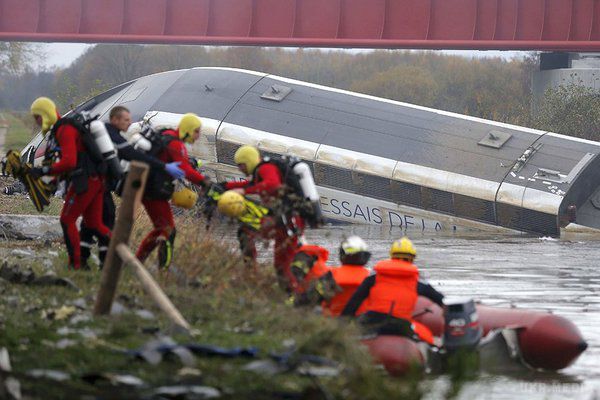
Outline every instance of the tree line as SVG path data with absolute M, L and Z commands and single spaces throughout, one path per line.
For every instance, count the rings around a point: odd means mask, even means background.
M 27 69 L 15 72 L 4 71 L 0 73 L 0 109 L 26 110 L 36 96 L 45 95 L 55 98 L 63 110 L 115 85 L 149 74 L 175 69 L 203 66 L 222 66 L 254 70 L 433 108 L 566 134 L 599 140 L 596 115 L 600 112 L 598 92 L 572 85 L 549 90 L 534 114 L 531 107 L 531 77 L 538 64 L 536 53 L 519 59 L 489 58 L 471 58 L 434 52 L 396 51 L 381 50 L 366 52 L 326 51 L 322 50 L 238 47 L 169 46 L 163 45 L 116 45 L 102 44 L 90 48 L 67 68 L 37 72 Z

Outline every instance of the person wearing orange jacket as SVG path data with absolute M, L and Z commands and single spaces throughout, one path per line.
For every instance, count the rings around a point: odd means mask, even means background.
M 159 244 L 159 267 L 166 268 L 171 264 L 176 230 L 173 215 L 169 201 L 174 192 L 173 178 L 165 171 L 152 169 L 149 176 L 142 202 L 153 224 L 154 228 L 143 240 L 136 253 L 137 258 L 143 262 Z M 200 137 L 201 119 L 193 113 L 183 115 L 176 130 L 168 129 L 160 132 L 161 146 L 157 149 L 153 148 L 152 152 L 163 163 L 180 162 L 179 167 L 184 171 L 186 180 L 205 188 L 208 180 L 190 164 L 185 143 L 193 144 Z
M 102 221 L 104 178 L 102 166 L 90 156 L 92 150 L 87 148 L 83 136 L 83 132 L 68 118 L 61 118 L 53 101 L 45 97 L 39 97 L 31 104 L 31 112 L 37 125 L 41 127 L 48 140 L 44 166 L 32 168 L 31 174 L 38 177 L 46 175 L 56 176 L 68 180 L 69 184 L 60 217 L 60 221 L 69 258 L 69 267 L 79 271 L 81 264 L 80 238 L 76 220 L 81 216 L 86 226 L 95 231 L 101 245 L 107 245 L 111 234 L 110 230 Z
M 328 281 L 321 281 L 322 277 L 330 272 L 330 268 L 326 265 L 329 255 L 328 250 L 320 246 L 315 245 L 303 244 L 298 249 L 291 263 L 290 269 L 294 279 L 291 284 L 294 304 L 299 305 L 316 304 L 320 298 L 326 297 L 329 290 L 326 290 Z
M 370 270 L 365 267 L 370 258 L 371 254 L 368 250 L 367 244 L 359 236 L 351 236 L 342 241 L 339 250 L 339 257 L 342 264 L 338 267 L 330 267 L 329 274 L 339 289 L 334 296 L 322 302 L 323 314 L 336 317 L 340 315 L 351 297 L 364 280 L 370 275 Z M 363 313 L 365 305 L 364 304 L 356 311 L 359 315 Z M 323 277 L 326 281 L 329 277 Z
M 257 258 L 256 243 L 257 236 L 261 236 L 266 239 L 274 239 L 274 264 L 280 284 L 289 292 L 293 291 L 292 284 L 295 279 L 290 270 L 290 264 L 298 248 L 298 242 L 304 230 L 304 220 L 298 215 L 285 216 L 287 220 L 283 223 L 270 215 L 261 220 L 261 229 L 259 233 L 242 225 L 238 233 L 242 254 L 249 264 L 254 264 Z M 232 181 L 225 183 L 225 189 L 234 190 L 243 195 L 258 194 L 263 204 L 269 208 L 273 207 L 276 203 L 284 200 L 284 179 L 278 166 L 273 162 L 264 162 L 257 148 L 247 145 L 243 145 L 235 153 L 234 160 L 240 170 L 251 179 L 239 181 Z
M 379 334 L 395 334 L 418 338 L 433 345 L 433 337 L 430 331 L 424 326 L 412 320 L 415 304 L 419 295 L 425 296 L 443 308 L 443 295 L 434 289 L 431 285 L 419 281 L 419 270 L 413 263 L 417 253 L 411 241 L 404 237 L 393 243 L 390 252 L 390 259 L 378 262 L 374 267 L 375 274 L 366 278 L 357 289 L 346 305 L 342 312 L 341 316 L 355 316 L 363 304 L 365 313 L 361 314 L 360 323 Z
M 294 304 L 298 306 L 316 305 L 320 303 L 324 315 L 336 317 L 340 315 L 348 301 L 360 285 L 370 274 L 370 270 L 365 267 L 371 255 L 365 242 L 359 236 L 350 236 L 342 241 L 339 250 L 339 255 L 342 265 L 338 267 L 329 267 L 325 265 L 327 258 L 310 257 L 312 252 L 302 250 L 307 246 L 301 246 L 292 263 L 292 271 L 298 282 L 302 282 L 298 286 L 294 300 Z M 357 312 L 360 316 L 364 311 L 364 303 Z M 324 251 L 328 251 L 318 246 L 311 246 Z M 319 254 L 313 250 L 312 254 Z

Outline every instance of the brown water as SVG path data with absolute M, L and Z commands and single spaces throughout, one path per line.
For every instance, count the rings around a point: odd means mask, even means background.
M 457 399 L 600 399 L 600 241 L 569 241 L 523 236 L 492 236 L 488 234 L 432 236 L 410 234 L 418 251 L 417 263 L 423 276 L 448 297 L 471 297 L 490 305 L 508 306 L 514 304 L 521 308 L 552 311 L 573 321 L 579 328 L 589 347 L 574 364 L 558 373 L 531 372 L 517 375 L 492 375 L 483 373 L 463 386 Z M 337 263 L 337 249 L 343 235 L 358 234 L 367 241 L 373 254 L 370 265 L 380 259 L 386 258 L 391 242 L 402 235 L 401 231 L 375 227 L 335 226 L 327 229 L 307 232 L 308 242 L 322 245 L 330 250 L 330 263 Z M 443 398 L 449 385 L 448 376 L 428 378 L 423 384 L 427 399 Z

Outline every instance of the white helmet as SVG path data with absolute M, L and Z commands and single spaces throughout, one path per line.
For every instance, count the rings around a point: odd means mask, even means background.
M 339 250 L 340 261 L 344 264 L 359 265 L 365 265 L 369 259 L 371 254 L 368 250 L 368 246 L 364 240 L 358 236 L 350 236 L 342 241 Z

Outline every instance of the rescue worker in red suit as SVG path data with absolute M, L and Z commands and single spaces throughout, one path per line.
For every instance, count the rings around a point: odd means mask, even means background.
M 172 211 L 169 202 L 174 190 L 172 178 L 167 172 L 153 169 L 150 174 L 142 202 L 153 224 L 154 228 L 143 240 L 136 253 L 137 258 L 143 262 L 160 243 L 159 254 L 159 267 L 164 268 L 168 267 L 172 261 L 174 240 L 176 235 L 176 230 Z M 179 166 L 185 173 L 185 178 L 192 183 L 204 187 L 206 183 L 206 178 L 190 164 L 185 143 L 192 144 L 200 137 L 201 121 L 199 117 L 191 112 L 182 117 L 176 130 L 163 130 L 161 138 L 163 144 L 156 157 L 164 163 L 180 162 Z
M 261 222 L 261 231 L 258 233 L 246 227 L 241 227 L 238 233 L 242 253 L 249 264 L 254 264 L 257 256 L 256 247 L 257 234 L 266 239 L 274 239 L 274 265 L 281 286 L 291 293 L 294 278 L 290 270 L 290 264 L 298 247 L 298 238 L 302 235 L 304 228 L 304 222 L 299 215 L 285 215 L 285 223 L 279 222 L 272 216 L 265 217 Z M 225 187 L 229 190 L 234 190 L 243 195 L 255 194 L 260 196 L 261 200 L 266 207 L 271 208 L 278 202 L 285 201 L 282 197 L 284 181 L 280 169 L 273 163 L 263 161 L 257 148 L 244 144 L 235 153 L 234 160 L 238 167 L 246 176 L 251 176 L 249 180 L 226 182 Z
M 81 215 L 86 226 L 95 231 L 100 243 L 107 244 L 111 233 L 102 221 L 104 182 L 104 177 L 89 156 L 89 150 L 85 147 L 81 132 L 66 119 L 61 118 L 53 101 L 45 97 L 39 97 L 31 104 L 31 112 L 37 124 L 48 137 L 48 148 L 43 167 L 36 167 L 31 170 L 32 175 L 37 176 L 49 175 L 67 178 L 70 180 L 61 214 L 60 220 L 69 257 L 69 267 L 77 270 L 81 267 L 80 253 L 80 239 L 76 221 Z M 54 155 L 58 151 L 60 159 L 56 162 Z
M 131 124 L 131 114 L 127 108 L 119 105 L 112 108 L 109 114 L 109 123 L 105 124 L 108 133 L 118 153 L 119 159 L 130 161 L 136 160 L 148 164 L 151 170 L 153 169 L 167 172 L 174 179 L 179 179 L 184 177 L 184 172 L 179 167 L 180 162 L 164 163 L 148 154 L 133 148 L 122 135 L 121 132 L 126 132 Z M 103 222 L 111 231 L 115 225 L 116 209 L 111 192 L 115 190 L 117 185 L 116 181 L 108 179 L 105 185 L 105 189 L 103 197 Z M 81 239 L 81 262 L 82 268 L 91 269 L 88 263 L 91 253 L 91 248 L 94 242 L 94 232 L 90 230 L 82 222 L 80 235 Z M 102 268 L 108 247 L 99 245 L 98 250 L 100 263 L 99 267 Z
M 424 326 L 411 320 L 418 295 L 425 296 L 443 308 L 443 295 L 428 284 L 419 281 L 419 270 L 412 262 L 416 256 L 416 250 L 410 240 L 405 237 L 394 242 L 390 251 L 390 259 L 378 262 L 374 267 L 375 274 L 368 277 L 364 280 L 350 299 L 342 312 L 341 316 L 355 316 L 364 302 L 364 312 L 360 317 L 359 321 L 368 329 L 378 334 L 392 334 L 407 336 L 433 344 L 433 334 Z

